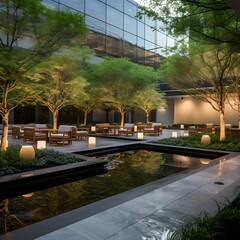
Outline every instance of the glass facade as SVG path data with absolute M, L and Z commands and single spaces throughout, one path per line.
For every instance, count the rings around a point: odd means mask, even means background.
M 71 11 L 78 12 L 85 15 L 86 23 L 90 31 L 85 42 L 88 46 L 96 51 L 97 55 L 103 56 L 105 54 L 118 57 L 126 57 L 131 59 L 132 61 L 147 65 L 154 67 L 158 67 L 162 60 L 164 55 L 164 49 L 168 46 L 172 46 L 175 40 L 160 32 L 153 31 L 153 27 L 159 26 L 161 23 L 148 18 L 145 16 L 140 20 L 135 17 L 137 13 L 139 5 L 132 0 L 43 0 L 43 4 L 49 8 L 58 9 L 70 9 Z

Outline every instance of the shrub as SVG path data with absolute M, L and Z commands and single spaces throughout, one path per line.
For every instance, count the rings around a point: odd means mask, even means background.
M 22 160 L 19 156 L 20 148 L 22 147 L 18 146 L 10 146 L 12 147 L 8 147 L 7 151 L 0 151 L 0 176 L 26 171 L 32 169 L 37 169 L 51 166 L 55 166 L 60 165 L 72 163 L 84 161 L 84 160 L 80 158 L 80 156 L 70 153 L 63 153 L 56 151 L 47 149 L 41 150 L 35 150 L 36 155 L 34 160 L 32 161 L 26 161 Z

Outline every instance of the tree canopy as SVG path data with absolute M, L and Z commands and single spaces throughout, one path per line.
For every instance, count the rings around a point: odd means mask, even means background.
M 185 38 L 187 37 L 194 41 L 203 40 L 213 44 L 226 43 L 239 49 L 240 47 L 240 18 L 228 4 L 226 0 L 220 0 L 216 1 L 208 0 L 178 0 L 180 1 L 172 0 L 150 0 L 148 4 L 141 8 L 139 15 L 141 18 L 143 13 L 154 19 L 157 19 L 163 23 L 158 28 L 158 30 L 166 32 L 175 38 L 179 38 L 180 37 Z M 146 3 L 148 1 L 144 0 L 142 1 Z
M 44 59 L 54 52 L 55 52 L 65 45 L 71 45 L 80 44 L 80 41 L 85 37 L 87 30 L 83 16 L 69 11 L 61 11 L 48 9 L 42 5 L 40 0 L 0 0 L 0 81 L 1 85 L 0 92 L 0 113 L 3 119 L 3 132 L 1 145 L 1 149 L 6 149 L 6 142 L 8 131 L 8 121 L 9 111 L 23 102 L 28 94 L 23 94 L 25 89 L 23 84 L 27 84 L 25 74 Z
M 107 105 L 113 107 L 118 110 L 121 114 L 121 124 L 123 127 L 124 121 L 124 114 L 134 106 L 133 99 L 137 92 L 143 89 L 157 80 L 157 73 L 153 70 L 149 68 L 131 62 L 125 58 L 107 58 L 106 60 L 99 63 L 95 66 L 91 75 L 90 80 L 94 82 L 99 89 L 101 95 L 101 101 Z

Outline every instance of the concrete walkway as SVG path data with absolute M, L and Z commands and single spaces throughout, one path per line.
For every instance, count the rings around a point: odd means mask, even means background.
M 105 239 L 112 240 L 128 240 L 133 239 L 140 240 L 167 239 L 167 235 L 180 226 L 185 220 L 198 215 L 204 211 L 214 214 L 217 208 L 216 201 L 221 204 L 225 203 L 226 199 L 233 200 L 239 192 L 240 188 L 240 154 L 234 153 L 227 156 L 214 160 L 216 164 L 205 165 L 201 168 L 174 175 L 112 197 L 79 209 L 73 211 L 12 232 L 1 236 L 0 239 L 11 239 L 26 240 L 30 239 L 47 240 L 101 240 Z M 53 147 L 68 152 L 79 150 L 88 149 L 87 142 L 81 141 L 81 143 L 75 141 L 71 147 Z M 121 145 L 126 140 L 106 139 L 97 139 L 97 145 L 101 146 L 112 145 Z M 163 134 L 158 138 L 163 138 L 171 136 L 171 130 L 163 130 Z M 183 131 L 178 131 L 178 134 L 183 134 Z M 150 136 L 145 140 L 151 140 Z M 152 137 L 155 139 L 159 137 Z

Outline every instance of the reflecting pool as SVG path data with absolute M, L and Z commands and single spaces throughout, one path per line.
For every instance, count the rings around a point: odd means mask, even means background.
M 3 211 L 0 220 L 1 233 L 35 223 L 40 221 L 69 211 L 117 194 L 143 185 L 161 178 L 180 172 L 189 168 L 195 168 L 202 164 L 203 161 L 210 161 L 207 159 L 202 159 L 195 157 L 172 154 L 143 150 L 135 150 L 131 151 L 123 152 L 101 156 L 97 156 L 97 158 L 108 160 L 106 167 L 106 174 L 104 174 L 88 178 L 70 182 L 65 184 L 7 199 L 2 204 L 2 208 L 8 209 L 10 214 L 8 217 L 3 217 Z

